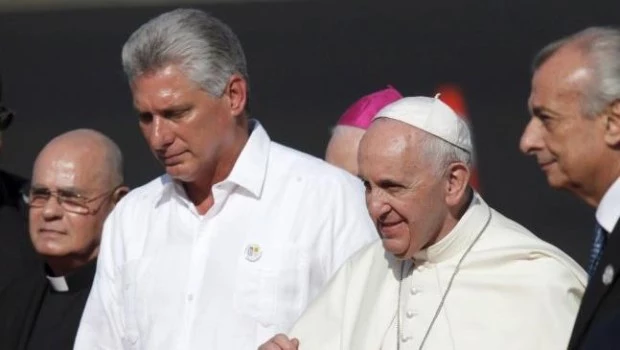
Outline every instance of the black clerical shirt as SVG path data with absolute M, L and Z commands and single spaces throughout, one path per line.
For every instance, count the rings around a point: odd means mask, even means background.
M 95 260 L 68 275 L 63 277 L 51 278 L 41 273 L 17 281 L 8 286 L 0 295 L 0 349 L 13 350 L 43 350 L 52 349 L 57 350 L 72 349 L 81 317 L 94 277 L 96 262 Z

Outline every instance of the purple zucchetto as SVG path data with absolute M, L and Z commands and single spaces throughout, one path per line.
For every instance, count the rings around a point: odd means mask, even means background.
M 370 125 L 373 118 L 379 110 L 380 110 L 385 106 L 402 98 L 402 96 L 396 89 L 389 85 L 387 88 L 370 94 L 363 97 L 350 106 L 339 119 L 337 125 L 343 125 L 356 127 L 366 130 Z

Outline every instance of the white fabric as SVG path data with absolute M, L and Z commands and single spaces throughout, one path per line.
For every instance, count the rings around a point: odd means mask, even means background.
M 64 276 L 59 276 L 55 277 L 53 276 L 49 276 L 45 275 L 48 280 L 53 290 L 59 292 L 65 292 L 69 291 L 69 288 Z
M 587 280 L 585 271 L 563 252 L 538 238 L 521 226 L 488 207 L 477 194 L 472 205 L 450 234 L 430 248 L 415 261 L 416 266 L 398 288 L 402 262 L 384 251 L 380 241 L 357 254 L 343 266 L 326 288 L 299 319 L 289 335 L 300 339 L 300 350 L 396 350 L 397 339 L 401 339 L 401 350 L 418 349 L 442 298 L 458 261 L 479 232 L 483 233 L 463 262 L 448 294 L 446 300 L 423 348 L 433 350 L 456 349 L 508 349 L 549 350 L 566 348 Z M 399 289 L 401 289 L 401 335 L 396 334 L 396 313 L 399 302 Z
M 400 121 L 420 129 L 438 137 L 472 154 L 473 148 L 470 135 L 467 129 L 467 125 L 451 108 L 438 98 L 420 97 L 405 97 L 387 105 L 380 110 L 373 119 L 382 118 L 388 118 Z
M 610 234 L 612 233 L 620 217 L 620 179 L 617 179 L 607 191 L 602 198 L 596 210 L 596 218 L 598 223 Z
M 363 185 L 357 178 L 318 159 L 272 142 L 262 127 L 257 124 L 228 178 L 213 187 L 215 205 L 202 218 L 186 197 L 181 186 L 163 176 L 131 192 L 117 206 L 105 224 L 96 276 L 78 332 L 75 349 L 184 349 L 234 350 L 253 349 L 276 333 L 287 331 L 306 307 L 349 256 L 378 237 L 365 205 Z

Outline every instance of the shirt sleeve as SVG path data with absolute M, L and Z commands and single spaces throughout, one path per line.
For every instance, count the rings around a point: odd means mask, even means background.
M 332 276 L 342 265 L 349 258 L 362 248 L 373 242 L 379 238 L 376 228 L 368 212 L 365 201 L 364 190 L 362 182 L 358 179 L 347 174 L 343 182 L 329 189 L 329 193 L 324 193 L 327 198 L 331 197 L 333 207 L 326 208 L 330 231 L 331 251 L 327 261 L 324 260 L 325 272 L 328 276 Z
M 75 342 L 74 349 L 79 350 L 106 349 L 123 349 L 128 347 L 123 346 L 123 330 L 125 329 L 121 315 L 121 291 L 119 278 L 114 260 L 114 251 L 118 248 L 122 249 L 122 245 L 114 242 L 120 235 L 119 206 L 110 215 L 104 225 L 96 272 L 91 290 L 83 313 Z
M 351 274 L 350 263 L 346 263 L 331 280 L 319 297 L 314 301 L 295 324 L 289 335 L 292 338 L 297 338 L 300 342 L 299 350 L 306 350 L 311 349 L 334 350 L 341 349 L 342 337 L 344 327 L 344 322 L 345 310 L 347 306 L 347 297 Z

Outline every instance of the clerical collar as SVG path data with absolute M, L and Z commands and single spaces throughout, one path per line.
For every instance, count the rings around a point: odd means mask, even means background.
M 51 276 L 51 269 L 45 264 L 46 279 L 47 278 L 53 291 L 62 293 L 63 292 L 77 291 L 91 287 L 94 278 L 96 267 L 96 258 L 90 262 L 74 271 L 64 276 Z
M 433 263 L 444 261 L 461 254 L 471 243 L 477 237 L 481 230 L 484 230 L 490 216 L 490 209 L 478 193 L 475 192 L 467 210 L 453 229 L 442 239 L 426 249 L 415 253 L 413 258 L 417 263 L 427 261 Z

